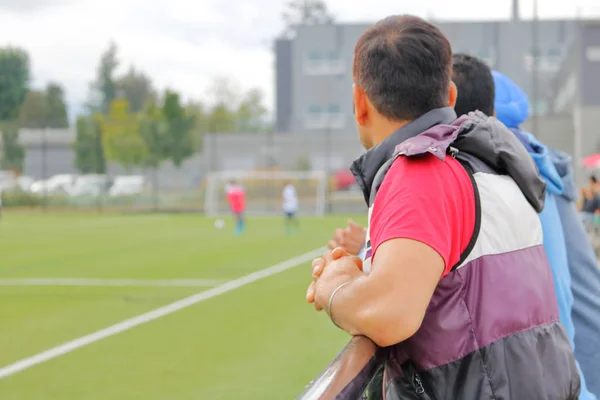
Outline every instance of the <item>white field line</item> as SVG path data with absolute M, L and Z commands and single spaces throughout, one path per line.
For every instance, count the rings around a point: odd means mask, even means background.
M 211 287 L 223 284 L 227 280 L 189 279 L 171 279 L 163 280 L 141 279 L 113 279 L 91 278 L 0 278 L 0 286 L 79 286 L 110 287 Z
M 206 300 L 234 290 L 262 279 L 275 275 L 309 261 L 323 254 L 324 249 L 318 249 L 267 268 L 228 282 L 220 286 L 201 292 L 151 311 L 123 321 L 116 324 L 57 346 L 32 356 L 15 362 L 0 369 L 0 379 L 7 377 L 75 350 L 119 333 L 124 332 L 143 324 L 168 315 Z

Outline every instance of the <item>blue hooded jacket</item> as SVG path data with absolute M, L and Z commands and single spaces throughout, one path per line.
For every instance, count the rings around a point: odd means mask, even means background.
M 529 102 L 525 93 L 511 80 L 501 73 L 494 71 L 493 75 L 496 89 L 495 108 L 497 118 L 513 131 L 517 137 L 526 148 L 535 162 L 542 177 L 545 181 L 547 186 L 545 207 L 540 215 L 544 238 L 544 246 L 551 266 L 560 313 L 560 319 L 565 328 L 569 339 L 573 347 L 577 350 L 575 337 L 577 328 L 574 324 L 575 304 L 572 288 L 572 280 L 569 255 L 567 249 L 567 237 L 571 235 L 570 231 L 565 235 L 564 227 L 572 225 L 571 216 L 560 214 L 559 205 L 560 199 L 564 199 L 565 185 L 562 177 L 555 166 L 551 151 L 537 140 L 534 136 L 519 129 L 519 125 L 523 123 L 529 116 Z M 580 399 L 585 400 L 597 399 L 588 389 L 582 372 L 582 388 Z M 569 218 L 568 224 L 561 220 L 563 216 Z M 592 297 L 593 293 L 585 292 L 584 296 Z M 589 342 L 598 342 L 598 340 L 588 337 Z M 600 312 L 597 316 L 597 323 L 600 324 Z M 598 369 L 594 369 L 594 376 L 598 376 Z M 584 369 L 588 378 L 591 372 Z M 580 358 L 576 351 L 576 359 L 581 362 Z M 583 231 L 584 240 L 589 242 Z M 598 285 L 600 285 L 600 278 L 596 278 Z M 596 292 L 595 297 L 600 296 L 600 292 Z M 587 316 L 589 311 L 582 311 Z M 573 218 L 578 218 L 576 213 Z M 598 391 L 593 391 L 599 395 Z M 597 331 L 600 332 L 600 326 Z
M 571 276 L 571 287 L 574 301 L 573 303 L 572 318 L 575 328 L 575 355 L 587 379 L 588 390 L 600 397 L 600 341 L 599 337 L 600 327 L 600 268 L 598 268 L 598 261 L 580 218 L 575 203 L 577 196 L 577 189 L 575 184 L 571 156 L 555 150 L 550 150 L 550 156 L 563 182 L 563 194 L 556 198 L 556 202 L 565 234 L 567 254 Z

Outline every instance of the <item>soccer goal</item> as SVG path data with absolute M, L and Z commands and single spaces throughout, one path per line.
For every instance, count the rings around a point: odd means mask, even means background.
M 321 216 L 325 214 L 327 189 L 327 174 L 323 171 L 302 172 L 294 171 L 220 171 L 209 173 L 207 177 L 205 196 L 205 213 L 209 216 L 217 216 L 229 213 L 229 206 L 226 195 L 226 188 L 229 183 L 234 181 L 242 185 L 246 192 L 246 213 L 253 215 L 274 215 L 282 213 L 282 193 L 285 185 L 289 183 L 294 185 L 298 194 L 299 206 L 299 214 Z

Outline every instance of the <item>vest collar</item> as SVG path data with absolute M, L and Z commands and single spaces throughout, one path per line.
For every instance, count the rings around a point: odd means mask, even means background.
M 356 180 L 364 195 L 367 202 L 369 201 L 371 188 L 378 170 L 384 163 L 394 156 L 397 146 L 409 139 L 414 137 L 426 131 L 435 126 L 442 124 L 450 124 L 457 119 L 454 109 L 449 106 L 444 108 L 434 109 L 407 124 L 393 133 L 379 144 L 366 152 L 354 161 L 350 169 L 354 175 Z

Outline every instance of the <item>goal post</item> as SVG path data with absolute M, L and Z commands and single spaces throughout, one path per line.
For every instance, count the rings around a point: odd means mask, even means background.
M 226 195 L 226 187 L 229 182 L 235 181 L 243 186 L 246 192 L 246 213 L 252 215 L 277 215 L 282 214 L 282 194 L 285 184 L 292 183 L 295 187 L 298 195 L 299 205 L 299 214 L 305 215 L 324 216 L 326 209 L 326 201 L 328 181 L 326 171 L 301 172 L 297 171 L 218 171 L 207 174 L 204 204 L 205 214 L 212 217 L 230 213 Z

